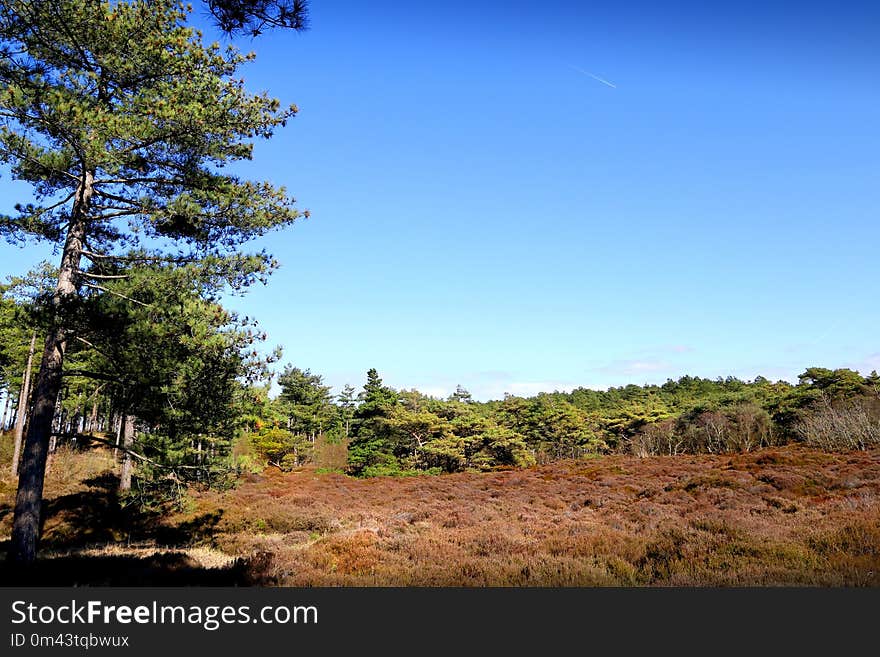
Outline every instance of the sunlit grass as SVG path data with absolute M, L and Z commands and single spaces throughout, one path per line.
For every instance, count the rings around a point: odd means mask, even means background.
M 167 514 L 126 534 L 124 525 L 108 533 L 76 524 L 84 517 L 77 509 L 66 509 L 46 521 L 50 546 L 43 559 L 77 556 L 84 560 L 121 555 L 143 558 L 176 550 L 187 563 L 204 569 L 245 568 L 247 583 L 296 586 L 777 586 L 781 585 L 880 586 L 880 450 L 829 454 L 791 445 L 741 455 L 650 457 L 611 456 L 585 461 L 563 461 L 528 469 L 431 477 L 356 479 L 312 467 L 285 474 L 274 468 L 245 476 L 233 490 L 194 492 L 185 510 Z M 56 454 L 47 489 L 49 502 L 98 494 L 94 478 L 114 467 L 108 452 Z M 6 509 L 0 529 L 8 537 L 12 489 L 7 484 L 0 500 Z M 96 512 L 90 518 L 99 528 L 104 516 Z

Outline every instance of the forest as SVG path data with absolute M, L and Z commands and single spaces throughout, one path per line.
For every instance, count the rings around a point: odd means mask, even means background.
M 759 378 L 746 382 L 733 378 L 711 380 L 687 376 L 658 385 L 631 385 L 602 391 L 579 388 L 567 393 L 549 392 L 526 398 L 506 394 L 503 400 L 476 402 L 462 386 L 446 399 L 431 398 L 413 390 L 395 390 L 383 385 L 375 368 L 368 371 L 364 387 L 356 394 L 351 385 L 335 398 L 318 375 L 288 365 L 279 379 L 281 393 L 270 401 L 265 394 L 246 426 L 248 440 L 262 461 L 284 470 L 310 462 L 319 436 L 322 444 L 344 443 L 348 456 L 344 472 L 356 476 L 397 475 L 491 470 L 610 453 L 629 453 L 639 456 L 689 454 L 730 454 L 793 443 L 834 450 L 867 449 L 878 445 L 880 423 L 880 379 L 875 371 L 866 377 L 847 369 L 807 368 L 796 384 Z
M 336 395 L 319 374 L 287 364 L 276 377 L 252 345 L 262 337 L 255 323 L 245 326 L 219 305 L 194 298 L 178 300 L 179 307 L 151 311 L 112 297 L 115 325 L 101 317 L 101 330 L 82 331 L 67 356 L 68 368 L 55 405 L 51 450 L 63 445 L 109 445 L 119 450 L 124 491 L 133 488 L 146 498 L 176 490 L 181 483 L 220 484 L 249 469 L 272 467 L 286 472 L 311 464 L 354 477 L 393 476 L 489 471 L 613 453 L 641 456 L 689 454 L 732 454 L 795 443 L 827 450 L 864 450 L 880 445 L 880 376 L 846 369 L 807 368 L 794 383 L 756 379 L 682 377 L 659 385 L 630 385 L 599 390 L 577 388 L 569 392 L 545 392 L 528 398 L 507 394 L 501 400 L 476 401 L 462 385 L 445 400 L 384 385 L 377 369 L 370 369 L 360 389 L 348 385 Z M 6 287 L 2 310 L 2 383 L 6 392 L 3 425 L 15 468 L 30 409 L 18 403 L 28 396 L 33 370 L 33 347 L 43 336 L 36 301 L 20 301 L 53 273 L 47 267 Z M 277 395 L 269 393 L 277 377 Z M 140 288 L 139 299 L 149 299 Z
M 463 385 L 445 399 L 385 385 L 377 368 L 368 370 L 362 383 L 334 393 L 321 374 L 287 363 L 255 319 L 229 310 L 223 299 L 267 281 L 280 262 L 265 250 L 248 251 L 249 242 L 309 217 L 287 190 L 268 181 L 249 181 L 235 173 L 253 157 L 255 140 L 269 139 L 295 117 L 299 108 L 248 90 L 239 70 L 255 55 L 206 43 L 188 8 L 171 1 L 83 2 L 65 0 L 53 3 L 6 1 L 0 3 L 0 159 L 15 180 L 31 185 L 32 197 L 18 200 L 12 213 L 0 216 L 0 232 L 12 248 L 40 244 L 52 246 L 59 258 L 7 279 L 0 290 L 0 387 L 3 403 L 0 455 L 16 497 L 3 514 L 12 521 L 8 541 L 10 562 L 34 562 L 45 522 L 44 485 L 58 457 L 99 452 L 112 460 L 112 493 L 124 509 L 185 508 L 191 494 L 234 489 L 252 476 L 306 471 L 353 480 L 517 471 L 573 459 L 744 454 L 793 444 L 825 452 L 870 451 L 880 447 L 880 375 L 807 366 L 796 382 L 686 376 L 661 384 L 546 392 L 477 402 Z M 224 11 L 236 3 L 209 3 L 221 30 L 256 35 L 271 26 L 303 30 L 303 3 L 255 3 L 258 9 L 289 4 L 287 13 L 268 15 Z

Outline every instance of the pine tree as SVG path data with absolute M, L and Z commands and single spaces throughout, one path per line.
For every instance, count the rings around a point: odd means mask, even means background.
M 296 367 L 288 366 L 279 378 L 278 382 L 281 387 L 279 401 L 288 417 L 288 429 L 296 434 L 305 436 L 313 444 L 318 435 L 329 429 L 334 420 L 335 413 L 329 386 L 324 385 L 322 376 Z
M 454 401 L 471 404 L 474 401 L 470 392 L 459 384 L 456 386 L 456 390 L 449 397 L 449 401 Z
M 348 438 L 351 430 L 351 423 L 353 418 L 356 405 L 355 398 L 355 388 L 347 383 L 342 392 L 337 396 L 340 416 L 342 421 L 343 429 L 345 438 Z
M 372 367 L 367 373 L 367 380 L 362 391 L 358 396 L 360 403 L 354 414 L 354 433 L 349 446 L 349 467 L 353 474 L 362 474 L 366 468 L 373 466 L 383 467 L 392 472 L 398 465 L 392 451 L 391 437 L 387 423 L 383 421 L 389 414 L 398 401 L 398 395 L 394 390 L 384 385 L 376 369 Z
M 107 2 L 96 0 L 13 0 L 0 3 L 0 161 L 10 166 L 13 176 L 34 186 L 34 202 L 17 204 L 15 215 L 0 218 L 0 233 L 10 241 L 47 240 L 61 250 L 57 284 L 50 303 L 52 316 L 33 392 L 34 410 L 26 437 L 14 516 L 10 559 L 29 563 L 35 558 L 39 533 L 42 491 L 50 433 L 66 350 L 74 334 L 76 318 L 90 297 L 113 293 L 107 283 L 127 275 L 124 266 L 144 262 L 169 262 L 211 273 L 205 280 L 222 281 L 237 289 L 266 276 L 275 266 L 269 254 L 242 255 L 239 245 L 276 227 L 292 223 L 299 215 L 283 188 L 246 181 L 222 171 L 226 163 L 251 158 L 253 138 L 267 138 L 296 113 L 263 94 L 249 94 L 235 74 L 253 56 L 202 43 L 201 33 L 186 26 L 187 12 L 170 0 Z

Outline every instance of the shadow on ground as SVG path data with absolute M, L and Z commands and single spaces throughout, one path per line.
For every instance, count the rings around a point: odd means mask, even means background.
M 166 525 L 160 513 L 139 511 L 135 505 L 123 506 L 117 494 L 118 478 L 108 473 L 83 482 L 89 489 L 44 501 L 41 556 L 34 565 L 27 567 L 0 560 L 0 586 L 246 586 L 260 584 L 250 574 L 253 570 L 252 560 L 239 559 L 224 567 L 206 567 L 184 551 L 186 547 L 210 535 L 222 517 L 222 511 L 209 512 L 179 525 Z M 82 554 L 82 550 L 91 546 L 120 546 L 148 542 L 156 549 L 145 555 L 123 554 Z M 12 506 L 5 504 L 0 507 L 0 521 L 11 522 Z M 9 540 L 0 542 L 0 559 L 9 551 Z
M 260 585 L 250 577 L 251 566 L 248 560 L 239 560 L 225 568 L 204 568 L 185 553 L 169 551 L 145 557 L 125 556 L 88 556 L 78 555 L 41 559 L 31 566 L 25 567 L 0 561 L 0 580 L 3 586 L 24 586 L 29 587 L 52 586 L 243 586 Z
M 174 546 L 193 543 L 210 536 L 223 515 L 221 511 L 206 513 L 180 525 L 171 526 L 164 523 L 164 515 L 158 511 L 141 511 L 136 504 L 123 506 L 117 494 L 118 478 L 114 475 L 106 473 L 84 481 L 88 490 L 45 500 L 41 544 L 42 548 L 55 551 L 71 549 L 88 545 L 112 543 L 128 543 L 149 540 L 159 545 Z

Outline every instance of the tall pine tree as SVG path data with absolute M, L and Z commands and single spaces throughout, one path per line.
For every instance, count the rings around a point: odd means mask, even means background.
M 50 303 L 53 316 L 34 385 L 33 413 L 25 441 L 9 558 L 26 563 L 34 560 L 38 543 L 44 473 L 55 401 L 62 381 L 64 354 L 73 335 L 74 319 L 91 296 L 110 293 L 106 282 L 124 275 L 127 263 L 173 262 L 182 267 L 197 267 L 238 288 L 267 275 L 275 265 L 269 254 L 243 255 L 239 250 L 243 242 L 294 221 L 299 214 L 284 190 L 265 182 L 248 182 L 223 171 L 224 164 L 251 158 L 253 138 L 268 138 L 296 112 L 264 94 L 250 94 L 236 73 L 252 56 L 202 43 L 202 34 L 186 26 L 187 12 L 170 0 L 111 2 L 95 0 L 15 0 L 0 2 L 0 158 L 16 178 L 33 185 L 34 202 L 18 204 L 15 215 L 0 217 L 0 231 L 9 241 L 46 240 L 60 248 L 58 280 Z

